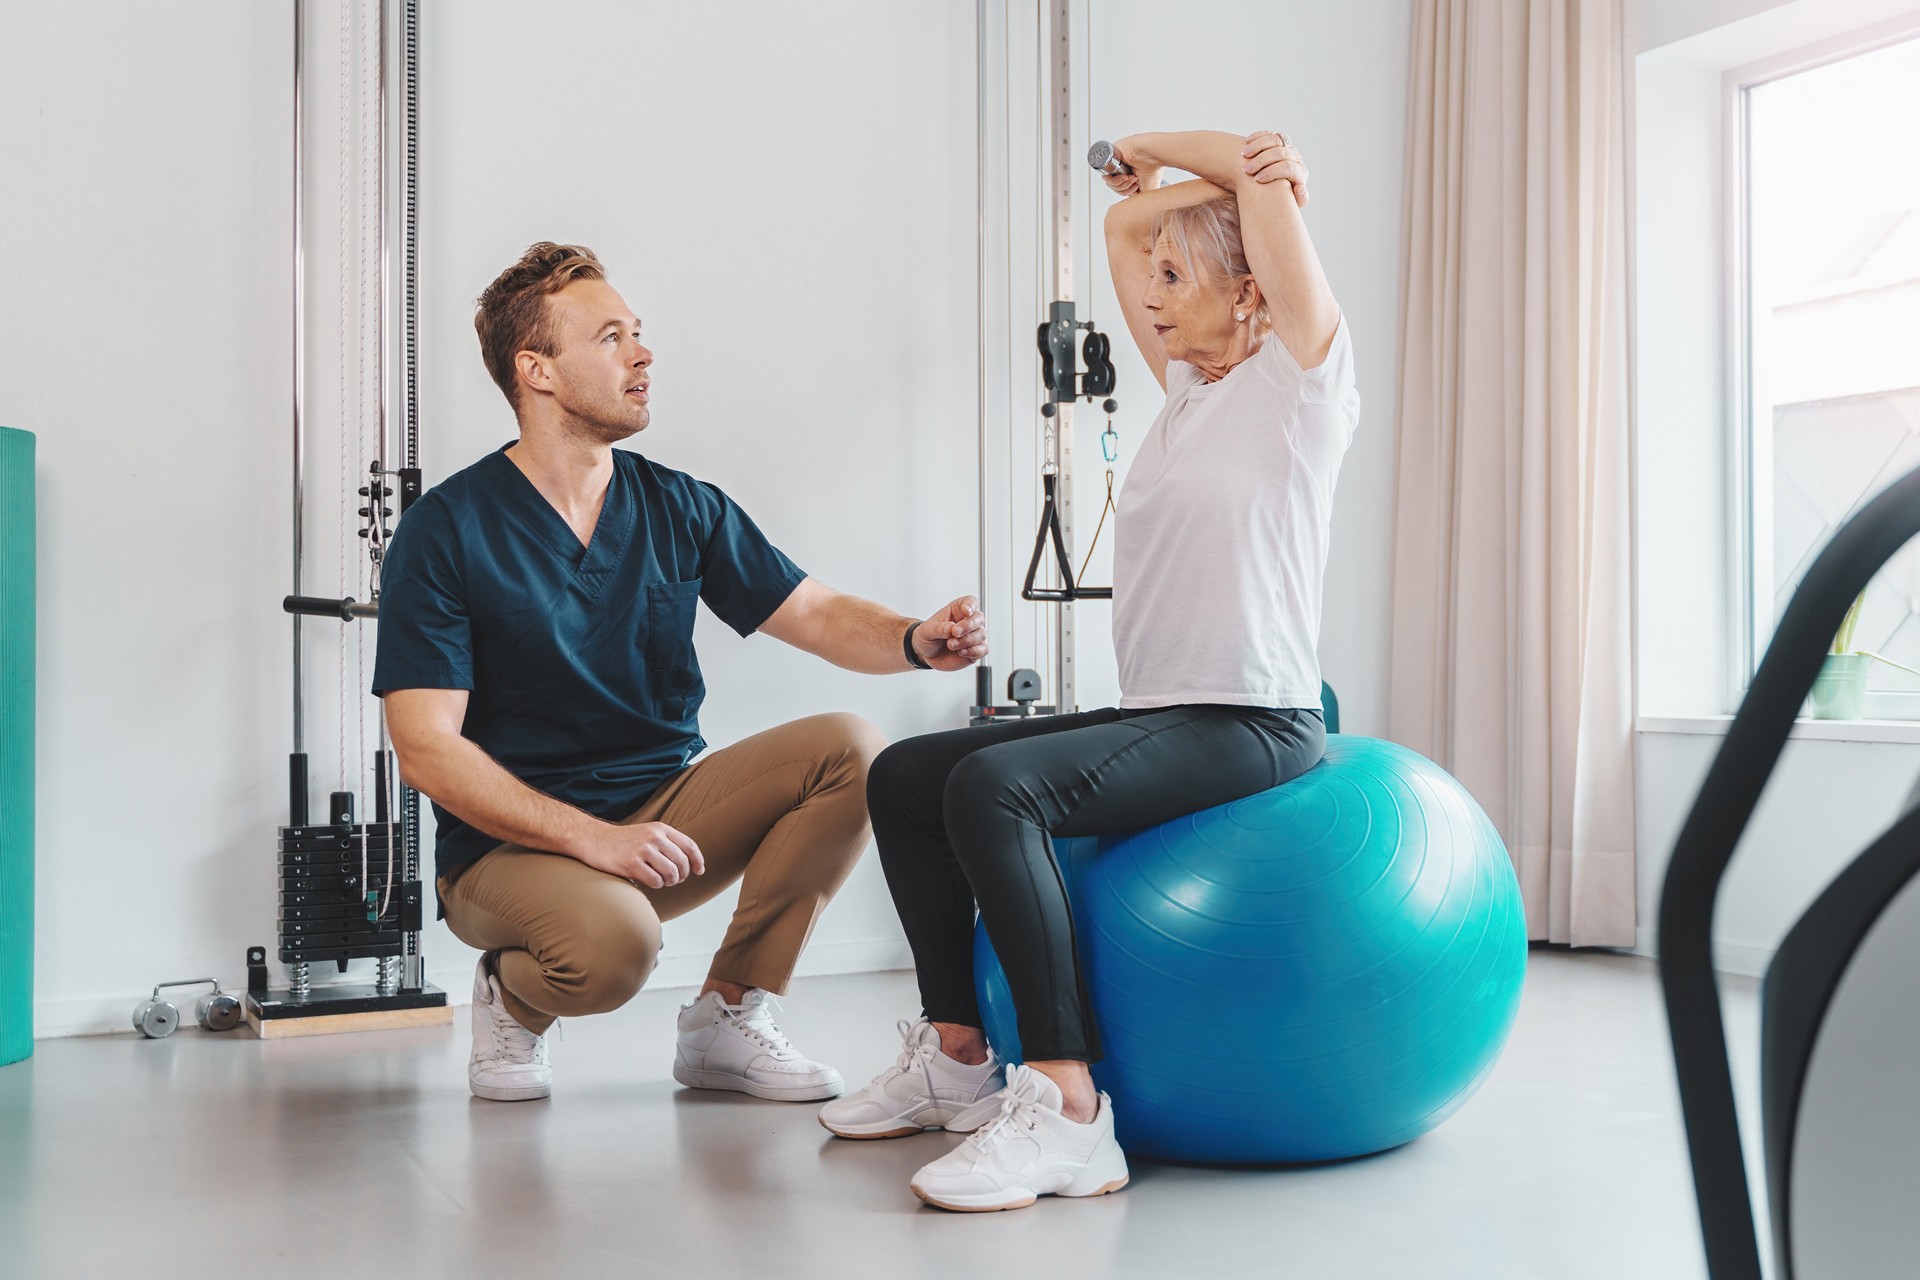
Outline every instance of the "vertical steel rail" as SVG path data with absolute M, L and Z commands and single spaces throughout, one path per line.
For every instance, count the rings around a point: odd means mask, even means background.
M 388 110 L 387 0 L 374 0 L 378 7 L 376 26 L 377 56 L 377 97 L 376 186 L 378 246 L 378 306 L 375 324 L 376 336 L 378 395 L 375 461 L 379 474 L 374 478 L 380 486 L 387 482 L 388 462 L 389 404 L 391 391 L 388 318 L 390 303 L 387 160 Z M 370 485 L 370 522 L 384 534 L 383 504 L 374 485 Z M 377 580 L 379 563 L 373 566 Z
M 370 596 L 378 603 L 388 530 L 385 516 L 389 475 L 389 444 L 392 384 L 389 319 L 391 304 L 388 169 L 389 108 L 388 0 L 375 0 L 378 6 L 376 27 L 377 51 L 377 99 L 376 186 L 378 241 L 378 303 L 376 323 L 378 402 L 374 468 L 368 484 L 370 521 L 377 533 L 368 543 L 373 557 L 369 580 Z M 385 765 L 390 742 L 384 703 L 378 710 L 375 782 L 381 789 L 374 811 L 391 824 L 387 787 L 391 785 Z M 400 963 L 387 956 L 379 960 L 377 988 L 382 994 L 393 994 L 405 979 L 403 973 L 410 936 L 403 936 Z M 387 865 L 384 904 L 393 898 L 396 868 L 406 880 L 404 851 L 393 847 L 398 830 L 390 825 L 386 833 Z M 365 704 L 359 704 L 358 714 L 364 722 Z
M 988 77 L 986 49 L 987 27 L 987 0 L 976 0 L 976 243 L 977 247 L 978 509 L 978 591 L 983 610 L 987 604 L 988 578 L 988 375 L 987 371 L 988 329 L 987 137 L 988 119 L 987 101 Z
M 293 279 L 292 330 L 293 381 L 292 400 L 292 595 L 304 595 L 304 459 L 305 455 L 304 264 L 304 0 L 293 0 L 293 94 L 292 257 Z M 293 741 L 289 762 L 289 824 L 302 826 L 309 820 L 307 759 L 305 753 L 304 638 L 302 615 L 292 614 L 292 685 Z M 310 991 L 308 966 L 302 961 L 288 965 L 289 989 L 296 996 L 305 996 Z
M 392 306 L 388 166 L 389 113 L 388 0 L 373 0 L 376 5 L 376 175 L 375 190 L 377 213 L 377 309 L 375 324 L 377 387 L 377 423 L 372 474 L 369 478 L 369 522 L 375 534 L 367 541 L 371 559 L 369 589 L 377 604 L 386 543 L 390 533 L 382 487 L 389 487 L 389 446 L 392 393 L 390 311 Z M 378 750 L 385 752 L 389 743 L 385 715 L 378 716 Z M 351 478 L 342 477 L 342 483 L 352 484 Z
M 1048 61 L 1051 70 L 1049 92 L 1045 106 L 1048 116 L 1050 144 L 1047 160 L 1047 197 L 1052 234 L 1049 245 L 1055 301 L 1073 300 L 1072 203 L 1075 170 L 1071 131 L 1071 0 L 1049 0 Z M 1070 563 L 1073 559 L 1073 462 L 1072 401 L 1058 403 L 1049 460 L 1057 474 L 1059 514 L 1063 545 Z M 1075 626 L 1074 603 L 1062 601 L 1055 619 L 1055 702 L 1062 714 L 1077 710 L 1074 658 Z
M 292 274 L 293 278 L 292 335 L 293 376 L 292 407 L 292 595 L 304 595 L 303 530 L 304 517 L 305 387 L 304 337 L 304 238 L 303 217 L 304 191 L 304 24 L 305 0 L 293 0 L 293 72 Z M 293 755 L 300 758 L 305 752 L 304 657 L 302 615 L 292 614 L 292 667 Z M 305 814 L 293 813 L 290 820 L 304 823 Z
M 403 74 L 404 78 L 403 139 L 403 219 L 402 270 L 403 346 L 402 369 L 404 384 L 402 466 L 419 467 L 419 391 L 418 340 L 419 258 L 418 224 L 419 110 L 419 0 L 403 0 Z
M 403 128 L 402 327 L 404 381 L 402 467 L 419 468 L 419 119 L 419 0 L 402 0 L 403 77 L 404 81 Z M 409 883 L 421 880 L 420 799 L 417 790 L 401 783 L 399 825 L 404 880 Z M 418 990 L 425 982 L 424 959 L 419 932 L 408 932 L 403 939 L 402 986 Z

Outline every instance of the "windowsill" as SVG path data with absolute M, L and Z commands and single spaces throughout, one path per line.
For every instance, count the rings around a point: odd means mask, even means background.
M 1797 718 L 1788 736 L 1794 739 L 1886 744 L 1920 744 L 1920 720 L 1865 719 L 1845 721 Z M 1732 715 L 1692 716 L 1643 716 L 1636 720 L 1636 732 L 1646 734 L 1669 734 L 1691 736 L 1724 736 L 1733 721 Z

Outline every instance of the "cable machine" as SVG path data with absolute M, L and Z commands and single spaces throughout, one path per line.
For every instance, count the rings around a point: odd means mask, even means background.
M 402 445 L 397 459 L 389 456 L 389 264 L 387 221 L 387 2 L 376 0 L 377 85 L 378 308 L 373 323 L 378 371 L 377 424 L 357 508 L 367 600 L 306 595 L 305 194 L 306 1 L 294 0 L 293 221 L 292 590 L 281 603 L 292 619 L 292 742 L 288 762 L 288 822 L 279 830 L 277 958 L 287 967 L 287 987 L 268 987 L 266 946 L 249 947 L 246 1018 L 264 1038 L 367 1026 L 432 1025 L 450 1019 L 446 993 L 426 982 L 420 940 L 428 891 L 421 877 L 419 794 L 399 780 L 381 706 L 376 750 L 354 756 L 370 766 L 370 807 L 347 781 L 330 795 L 323 821 L 310 812 L 305 619 L 322 617 L 356 629 L 378 616 L 381 565 L 393 524 L 421 493 L 418 399 L 418 242 L 419 0 L 400 0 L 402 116 Z M 314 985 L 311 967 L 332 961 L 341 975 L 356 958 L 377 962 L 373 982 Z M 342 773 L 347 772 L 346 725 L 354 707 L 364 737 L 366 691 L 347 691 L 342 647 Z M 351 485 L 343 347 L 341 492 Z M 355 0 L 342 0 L 343 33 Z M 348 551 L 342 550 L 341 582 L 348 583 Z M 342 132 L 343 206 L 346 139 Z M 342 1024 L 340 1015 L 368 1015 Z
M 975 724 L 1077 710 L 1075 603 L 1112 598 L 1112 588 L 1085 586 L 1084 574 L 1114 506 L 1114 474 L 1119 438 L 1113 426 L 1115 377 L 1109 338 L 1077 313 L 1073 284 L 1073 179 L 1079 171 L 1072 142 L 1072 75 L 1071 0 L 1040 0 L 1044 7 L 1037 72 L 1041 118 L 1045 123 L 1040 209 L 1045 229 L 1045 271 L 1051 296 L 1035 335 L 1040 360 L 1041 512 L 1019 594 L 1023 601 L 1050 606 L 1052 704 L 1041 704 L 1046 686 L 1039 671 L 1019 667 L 1008 678 L 1009 704 L 995 705 L 992 667 L 977 667 L 975 698 L 969 720 Z M 978 241 L 980 328 L 980 561 L 983 598 L 988 580 L 988 459 L 987 358 L 988 242 L 986 214 L 987 90 L 987 0 L 976 0 L 977 35 Z M 1100 441 L 1107 468 L 1106 504 L 1078 571 L 1073 568 L 1073 408 L 1079 400 L 1100 401 L 1108 422 Z M 1087 156 L 1097 170 L 1104 161 Z

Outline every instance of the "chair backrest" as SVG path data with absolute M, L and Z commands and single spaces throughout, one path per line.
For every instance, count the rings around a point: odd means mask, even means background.
M 1912 1064 L 1920 1060 L 1920 1003 L 1912 995 L 1920 962 L 1920 812 L 1909 812 L 1852 864 L 1796 923 L 1770 967 L 1763 1001 L 1762 1101 L 1767 1188 L 1779 1274 L 1813 1280 L 1915 1275 L 1920 1268 L 1920 1158 L 1920 1106 Z
M 1710 1274 L 1714 1280 L 1761 1280 L 1762 1272 L 1712 957 L 1711 924 L 1721 880 L 1849 605 L 1883 564 L 1920 530 L 1919 468 L 1885 490 L 1836 532 L 1797 588 L 1675 845 L 1660 902 L 1658 928 L 1661 974 Z M 1795 1171 L 1797 1155 L 1834 1167 L 1832 1137 L 1850 1129 L 1857 1137 L 1838 1162 L 1871 1155 L 1873 1117 L 1846 1103 L 1867 1096 L 1846 1086 L 1848 1057 L 1889 1050 L 1900 1041 L 1860 1035 L 1860 1027 L 1886 1023 L 1857 1007 L 1873 997 L 1877 972 L 1919 948 L 1903 933 L 1908 912 L 1890 910 L 1920 867 L 1920 814 L 1910 812 L 1851 862 L 1795 924 L 1769 968 L 1763 1001 L 1762 1110 L 1776 1277 L 1857 1276 L 1895 1273 L 1827 1257 L 1816 1261 L 1802 1243 L 1843 1234 L 1811 1225 L 1822 1205 Z M 1916 1242 L 1910 1211 L 1847 1225 L 1857 1259 Z M 1903 1169 L 1889 1173 L 1909 1204 L 1920 1196 L 1911 1147 Z M 1867 1069 L 1865 1074 L 1911 1079 L 1911 1055 Z M 1836 1194 L 1861 1186 L 1863 1169 L 1855 1169 Z M 1917 1111 L 1908 1089 L 1905 1112 Z

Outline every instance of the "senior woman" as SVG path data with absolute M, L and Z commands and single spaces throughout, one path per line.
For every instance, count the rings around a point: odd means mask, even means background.
M 823 1108 L 821 1124 L 841 1137 L 880 1139 L 938 1127 L 972 1136 L 916 1173 L 910 1187 L 926 1203 L 956 1211 L 1019 1208 L 1046 1194 L 1089 1197 L 1119 1189 L 1129 1179 L 1107 1096 L 1096 1091 L 1088 1068 L 1102 1053 L 1076 952 L 1073 917 L 1049 837 L 1123 833 L 1253 794 L 1298 776 L 1320 760 L 1325 739 L 1316 648 L 1333 487 L 1358 417 L 1350 339 L 1302 220 L 1306 169 L 1281 135 L 1188 132 L 1136 134 L 1114 145 L 1132 172 L 1108 181 L 1124 197 L 1106 215 L 1110 270 L 1132 336 L 1168 397 L 1128 474 L 1117 508 L 1113 632 L 1123 699 L 1113 708 L 921 736 L 883 751 L 869 772 L 869 806 L 885 874 L 915 957 L 924 1013 L 901 1027 L 901 1056 L 860 1092 Z M 984 1037 L 974 992 L 971 938 L 976 908 L 1009 978 L 1026 1064 L 1003 1070 Z M 1182 169 L 1196 178 L 1162 187 L 1162 169 Z

